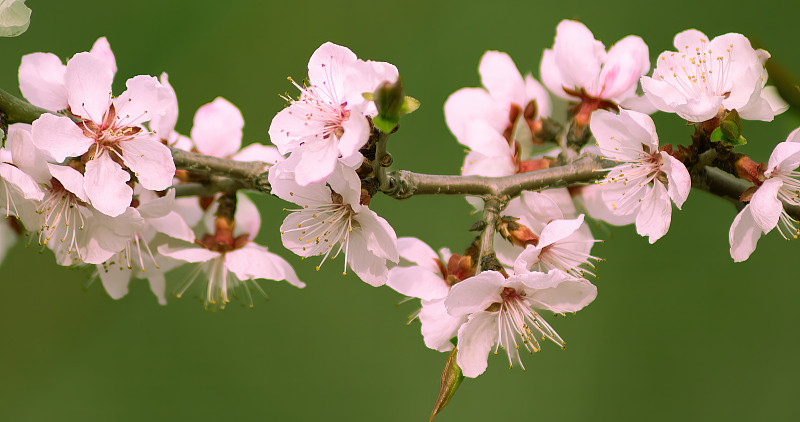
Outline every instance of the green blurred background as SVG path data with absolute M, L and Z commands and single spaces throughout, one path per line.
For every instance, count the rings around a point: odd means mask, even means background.
M 206 312 L 199 301 L 171 297 L 167 307 L 159 307 L 144 282 L 133 282 L 130 294 L 118 302 L 107 297 L 98 282 L 84 290 L 88 272 L 56 267 L 49 252 L 18 244 L 0 267 L 3 303 L 0 313 L 0 421 L 282 420 L 425 421 L 433 404 L 446 355 L 424 348 L 418 324 L 404 325 L 413 304 L 395 305 L 402 297 L 387 288 L 373 288 L 331 265 L 318 272 L 281 247 L 277 228 L 283 216 L 279 199 L 255 196 L 265 219 L 259 239 L 293 263 L 308 287 L 301 291 L 283 283 L 261 282 L 272 298 L 250 310 L 232 306 L 223 312 Z M 457 173 L 464 155 L 444 124 L 442 105 L 449 94 L 462 87 L 478 85 L 477 63 L 485 49 L 508 51 L 522 71 L 537 72 L 542 50 L 552 45 L 556 24 L 565 17 L 581 20 L 608 46 L 629 33 L 642 36 L 650 47 L 651 60 L 670 46 L 676 32 L 695 26 L 710 36 L 739 31 L 757 40 L 785 67 L 800 76 L 796 2 L 716 2 L 704 7 L 692 1 L 651 2 L 417 1 L 280 2 L 210 1 L 178 2 L 28 1 L 34 16 L 29 31 L 16 39 L 2 39 L 1 87 L 18 94 L 17 71 L 21 55 L 42 50 L 66 57 L 89 48 L 96 38 L 107 35 L 120 68 L 114 85 L 120 93 L 128 76 L 168 72 L 182 108 L 177 130 L 188 134 L 195 109 L 221 95 L 235 103 L 245 115 L 245 142 L 266 142 L 270 119 L 284 104 L 277 94 L 293 90 L 285 76 L 304 77 L 308 56 L 322 43 L 329 40 L 350 47 L 360 58 L 389 61 L 399 67 L 409 94 L 419 99 L 423 107 L 406 119 L 389 145 L 397 167 L 422 172 Z M 550 320 L 569 346 L 564 352 L 548 343 L 544 351 L 524 360 L 529 371 L 508 370 L 503 356 L 490 357 L 489 370 L 476 380 L 467 380 L 437 421 L 542 420 L 796 420 L 800 345 L 797 265 L 800 246 L 770 233 L 747 263 L 734 264 L 728 254 L 727 233 L 736 211 L 729 203 L 694 191 L 681 212 L 674 212 L 671 232 L 652 247 L 630 227 L 612 229 L 610 239 L 596 249 L 608 261 L 599 265 L 599 299 L 577 315 Z M 433 246 L 461 249 L 471 240 L 467 230 L 475 218 L 462 198 L 414 198 L 401 202 L 378 196 L 371 207 L 391 223 L 399 236 L 419 236 Z M 760 162 L 800 121 L 788 112 L 773 123 L 746 122 L 744 134 L 750 142 L 743 150 Z M 688 143 L 689 128 L 675 116 L 656 116 L 662 143 Z

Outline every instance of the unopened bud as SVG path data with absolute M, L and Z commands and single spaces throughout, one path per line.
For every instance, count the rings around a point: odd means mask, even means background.
M 458 351 L 455 347 L 449 355 L 444 368 L 441 379 L 440 391 L 429 419 L 429 422 L 433 420 L 436 415 L 447 405 L 454 395 L 464 378 L 461 368 L 457 365 L 457 355 Z
M 386 82 L 379 86 L 373 94 L 373 99 L 379 114 L 373 118 L 373 124 L 380 130 L 385 133 L 390 133 L 395 129 L 399 121 L 405 99 L 404 91 L 401 79 L 398 76 L 398 80 L 393 83 Z
M 737 176 L 742 179 L 747 180 L 756 185 L 760 185 L 765 180 L 764 173 L 766 166 L 764 163 L 758 164 L 748 157 L 747 156 L 743 156 L 735 162 L 734 166 Z
M 497 227 L 501 236 L 514 245 L 524 248 L 528 245 L 537 245 L 540 238 L 526 226 L 518 223 L 516 218 L 507 216 L 503 216 L 500 220 Z

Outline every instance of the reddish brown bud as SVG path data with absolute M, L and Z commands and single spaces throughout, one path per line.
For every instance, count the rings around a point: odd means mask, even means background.
M 519 246 L 524 248 L 528 245 L 537 245 L 540 238 L 527 227 L 517 222 L 515 218 L 506 216 L 503 216 L 497 226 L 498 231 L 504 238 L 515 246 Z
M 462 256 L 458 254 L 452 254 L 448 261 L 446 270 L 447 276 L 446 280 L 448 284 L 452 285 L 471 277 L 475 274 L 475 269 L 471 256 Z
M 764 175 L 764 171 L 766 170 L 766 166 L 764 163 L 758 164 L 748 157 L 747 156 L 743 156 L 737 160 L 734 166 L 737 176 L 742 179 L 747 180 L 758 186 L 765 180 Z
M 518 166 L 518 173 L 522 173 L 532 171 L 545 169 L 550 168 L 551 160 L 547 158 L 543 158 L 541 159 L 529 160 L 521 161 Z

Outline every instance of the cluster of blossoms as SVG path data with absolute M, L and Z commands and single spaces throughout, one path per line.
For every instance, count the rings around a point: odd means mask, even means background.
M 540 312 L 562 314 L 579 312 L 596 298 L 594 243 L 587 220 L 634 226 L 652 244 L 669 232 L 673 204 L 680 210 L 694 182 L 710 163 L 754 184 L 738 198 L 744 205 L 730 228 L 731 255 L 736 262 L 750 257 L 760 236 L 776 228 L 787 239 L 800 233 L 783 204 L 800 206 L 800 128 L 775 148 L 767 164 L 758 164 L 733 149 L 743 142 L 740 119 L 769 121 L 788 107 L 766 82 L 766 51 L 754 49 L 741 34 L 727 34 L 710 40 L 696 29 L 675 36 L 676 51 L 661 53 L 650 76 L 649 48 L 639 36 L 625 37 L 607 50 L 581 22 L 563 21 L 558 25 L 554 45 L 542 53 L 541 84 L 529 74 L 522 76 L 507 53 L 486 51 L 478 67 L 483 87 L 459 89 L 444 104 L 445 121 L 458 142 L 469 148 L 462 169 L 462 176 L 509 177 L 570 165 L 587 156 L 601 165 L 605 175 L 598 183 L 494 195 L 464 193 L 472 206 L 485 217 L 475 227 L 481 234 L 461 253 L 434 249 L 415 237 L 397 237 L 389 223 L 369 208 L 375 194 L 399 189 L 398 179 L 388 182 L 386 143 L 406 102 L 397 68 L 388 63 L 360 60 L 350 49 L 326 42 L 311 55 L 305 83 L 291 82 L 300 92 L 272 120 L 268 132 L 274 146 L 255 144 L 242 148 L 243 119 L 237 107 L 220 97 L 198 109 L 189 137 L 175 132 L 179 103 L 166 75 L 131 77 L 120 95 L 110 93 L 117 63 L 105 38 L 98 39 L 90 51 L 77 54 L 64 64 L 53 54 L 35 53 L 23 57 L 19 72 L 21 93 L 33 104 L 59 113 L 45 113 L 30 124 L 13 124 L 0 154 L 0 203 L 10 222 L 0 226 L 0 254 L 24 231 L 53 252 L 59 265 L 91 266 L 112 298 L 125 296 L 131 278 L 146 278 L 160 303 L 166 303 L 166 272 L 190 262 L 195 268 L 174 291 L 179 298 L 200 279 L 205 307 L 224 307 L 235 296 L 252 305 L 254 292 L 267 296 L 255 279 L 284 280 L 297 287 L 305 287 L 287 261 L 254 242 L 261 225 L 258 209 L 238 187 L 206 196 L 176 196 L 176 187 L 189 183 L 213 184 L 215 175 L 175 168 L 173 150 L 184 150 L 220 159 L 262 162 L 272 195 L 295 204 L 279 228 L 284 246 L 299 256 L 317 261 L 317 268 L 342 254 L 342 274 L 351 270 L 370 286 L 386 285 L 406 296 L 420 299 L 419 319 L 425 346 L 443 352 L 457 350 L 456 363 L 466 377 L 475 377 L 486 371 L 489 352 L 506 354 L 510 366 L 523 364 L 519 350 L 538 352 L 546 339 L 564 348 L 565 342 Z M 657 111 L 679 114 L 696 128 L 691 146 L 660 145 L 651 114 Z M 551 95 L 569 101 L 566 126 L 551 117 Z
M 258 233 L 260 221 L 257 210 L 244 195 L 222 214 L 212 205 L 215 198 L 176 198 L 172 185 L 190 176 L 176 171 L 170 147 L 195 150 L 207 155 L 273 162 L 281 155 L 273 148 L 256 145 L 240 150 L 243 121 L 237 108 L 221 98 L 198 109 L 190 139 L 173 131 L 178 113 L 176 96 L 164 73 L 159 77 L 140 75 L 126 81 L 127 90 L 117 96 L 112 95 L 112 81 L 117 70 L 115 58 L 106 39 L 99 38 L 90 51 L 76 54 L 64 64 L 55 54 L 35 53 L 23 57 L 19 71 L 20 91 L 32 104 L 61 114 L 45 113 L 30 125 L 15 124 L 10 127 L 0 178 L 4 192 L 0 204 L 20 232 L 24 226 L 40 244 L 52 250 L 59 265 L 96 266 L 96 275 L 113 298 L 125 296 L 131 278 L 146 278 L 160 303 L 166 303 L 165 272 L 185 262 L 203 263 L 187 284 L 191 284 L 201 267 L 209 278 L 204 303 L 225 306 L 229 291 L 240 289 L 249 297 L 251 289 L 242 282 L 258 278 L 285 280 L 300 287 L 304 286 L 286 261 L 251 241 Z

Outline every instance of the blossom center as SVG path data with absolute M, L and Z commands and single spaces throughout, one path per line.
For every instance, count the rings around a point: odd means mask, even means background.
M 525 292 L 519 292 L 512 288 L 506 286 L 500 294 L 502 302 L 492 304 L 486 311 L 497 312 L 498 320 L 496 346 L 494 353 L 498 354 L 499 347 L 505 350 L 509 360 L 509 367 L 512 367 L 515 360 L 525 369 L 519 353 L 520 345 L 531 354 L 541 350 L 537 337 L 541 334 L 542 340 L 549 339 L 564 349 L 565 343 L 546 321 L 535 311 L 531 307 L 532 300 L 526 297 Z

